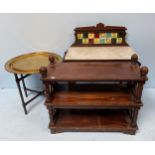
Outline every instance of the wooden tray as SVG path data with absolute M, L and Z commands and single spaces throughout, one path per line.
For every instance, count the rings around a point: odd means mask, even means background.
M 48 66 L 49 62 L 48 58 L 50 54 L 51 55 L 52 55 L 56 58 L 56 62 L 61 62 L 62 60 L 61 56 L 58 55 L 54 53 L 46 52 L 33 52 L 35 53 L 30 53 L 18 56 L 14 58 L 13 58 L 6 63 L 5 65 L 5 69 L 9 72 L 19 74 L 34 74 L 39 72 L 39 68 L 42 66 Z

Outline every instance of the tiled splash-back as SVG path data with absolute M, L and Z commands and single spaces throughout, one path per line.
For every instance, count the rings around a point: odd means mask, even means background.
M 119 33 L 89 33 L 86 32 L 82 33 L 78 33 L 77 32 L 76 37 L 78 44 L 86 44 L 90 45 L 94 44 L 98 45 L 97 44 L 103 45 L 102 44 L 104 45 L 111 44 L 115 45 L 114 44 L 118 45 L 116 44 L 122 44 L 123 42 L 123 38 L 119 36 Z

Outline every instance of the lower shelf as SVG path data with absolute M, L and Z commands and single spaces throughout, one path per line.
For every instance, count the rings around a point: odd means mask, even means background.
M 75 131 L 85 131 L 89 132 L 93 131 L 97 132 L 99 131 L 118 132 L 122 132 L 131 134 L 135 134 L 136 128 L 131 127 L 131 122 L 128 114 L 126 110 L 74 110 L 67 110 L 63 109 L 59 110 L 57 115 L 56 117 L 55 124 L 53 125 L 49 124 L 49 128 L 50 128 L 52 133 L 60 132 Z
M 73 84 L 75 85 L 65 86 L 66 85 L 62 86 L 51 95 L 51 99 L 47 100 L 45 103 L 46 106 L 52 106 L 53 108 L 57 108 L 80 109 L 97 109 L 118 108 L 139 107 L 142 105 L 140 104 L 135 103 L 135 99 L 133 94 L 131 90 L 125 86 L 120 85 L 116 84 Z

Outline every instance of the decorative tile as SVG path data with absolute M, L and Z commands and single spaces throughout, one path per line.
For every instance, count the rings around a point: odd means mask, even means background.
M 116 41 L 117 44 L 121 44 L 123 41 L 123 39 L 121 38 L 117 38 Z
M 83 38 L 88 38 L 88 33 L 84 32 L 83 34 Z
M 89 44 L 93 44 L 94 43 L 94 39 L 89 39 Z
M 105 40 L 106 44 L 111 44 L 111 38 L 106 38 L 106 42 Z
M 88 36 L 89 39 L 93 39 L 95 37 L 94 33 L 89 33 Z
M 106 38 L 111 38 L 111 33 L 106 33 Z
M 116 33 L 111 33 L 111 37 L 113 38 L 117 38 L 118 34 Z
M 100 44 L 100 39 L 99 38 L 95 38 L 94 40 L 94 44 Z
M 106 33 L 99 33 L 99 37 L 101 38 L 105 38 L 106 37 Z
M 77 35 L 77 39 L 82 39 L 83 37 L 83 33 L 78 33 Z
M 88 44 L 89 42 L 90 41 L 86 38 L 82 39 L 82 41 L 83 44 Z
M 116 38 L 112 38 L 112 42 L 111 40 L 112 44 L 116 44 Z
M 97 32 L 95 35 L 95 38 L 99 38 L 99 34 Z
M 100 44 L 105 44 L 105 38 L 100 38 Z

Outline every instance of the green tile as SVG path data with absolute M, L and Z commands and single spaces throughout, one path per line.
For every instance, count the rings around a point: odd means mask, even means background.
M 101 38 L 100 41 L 101 44 L 105 44 L 105 39 Z
M 111 33 L 106 33 L 106 37 L 109 38 L 111 38 Z
M 83 33 L 83 38 L 88 38 L 88 33 Z

